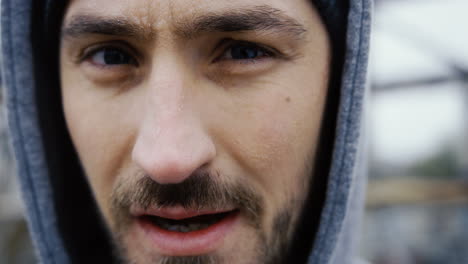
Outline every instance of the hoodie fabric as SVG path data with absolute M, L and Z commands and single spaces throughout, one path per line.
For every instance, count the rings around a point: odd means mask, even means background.
M 58 67 L 58 34 L 66 1 L 38 0 L 1 0 L 1 27 L 2 77 L 12 144 L 17 162 L 18 173 L 30 231 L 41 263 L 108 263 L 111 250 L 109 239 L 103 230 L 102 222 L 67 132 L 60 102 Z M 307 249 L 309 264 L 338 264 L 359 263 L 355 258 L 359 221 L 363 208 L 363 197 L 365 185 L 365 174 L 364 157 L 359 149 L 363 143 L 360 139 L 369 43 L 371 0 L 357 0 L 341 1 L 321 0 L 314 1 L 331 36 L 333 53 L 333 67 L 324 125 L 333 128 L 322 133 L 321 141 L 331 143 L 325 144 L 327 156 L 319 166 L 327 169 L 327 178 L 323 178 L 323 184 L 317 183 L 316 188 L 322 188 L 323 198 L 307 207 L 318 209 L 320 213 L 316 221 L 310 220 L 310 224 L 314 226 L 310 245 Z

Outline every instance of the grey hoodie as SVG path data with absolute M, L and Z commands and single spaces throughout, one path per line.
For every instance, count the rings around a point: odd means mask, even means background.
M 58 35 L 61 20 L 66 1 L 38 0 L 1 0 L 1 25 L 2 79 L 5 90 L 9 127 L 30 231 L 41 263 L 108 263 L 111 247 L 95 204 L 66 129 L 61 106 L 58 70 Z M 355 258 L 359 220 L 362 212 L 365 177 L 362 152 L 358 151 L 362 143 L 360 137 L 369 43 L 371 0 L 320 0 L 315 2 L 331 36 L 334 54 L 332 76 L 321 138 L 322 158 L 317 162 L 322 171 L 321 182 L 315 183 L 315 190 L 323 193 L 323 198 L 309 204 L 309 210 L 319 210 L 316 219 L 305 214 L 302 220 L 306 227 L 301 244 L 308 256 L 308 264 L 337 264 L 358 263 Z

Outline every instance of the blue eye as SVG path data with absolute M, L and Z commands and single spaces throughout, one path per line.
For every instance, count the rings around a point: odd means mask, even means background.
M 238 46 L 231 47 L 231 55 L 232 59 L 254 59 L 259 57 L 263 57 L 265 54 L 265 52 L 257 47 L 236 45 Z
M 104 48 L 100 49 L 92 54 L 90 57 L 91 61 L 95 64 L 104 66 L 117 65 L 136 64 L 136 60 L 130 55 L 126 52 L 121 50 L 121 49 L 109 47 L 110 48 Z
M 221 57 L 220 60 L 253 60 L 271 56 L 271 52 L 270 52 L 263 48 L 253 43 L 236 43 L 229 46 Z

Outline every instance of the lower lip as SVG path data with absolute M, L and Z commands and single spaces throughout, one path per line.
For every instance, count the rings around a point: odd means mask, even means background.
M 189 256 L 206 254 L 211 252 L 220 246 L 223 239 L 233 228 L 239 217 L 238 212 L 232 212 L 220 221 L 205 229 L 201 230 L 184 233 L 165 230 L 147 221 L 140 218 L 137 221 L 139 226 L 149 238 L 154 245 L 162 255 L 175 256 Z

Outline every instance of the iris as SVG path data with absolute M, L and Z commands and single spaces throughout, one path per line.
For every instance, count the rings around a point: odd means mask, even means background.
M 231 49 L 230 54 L 232 59 L 237 60 L 255 59 L 259 57 L 262 57 L 266 55 L 266 52 L 259 47 L 251 45 L 247 45 L 243 44 L 245 45 L 236 45 L 231 47 Z
M 132 58 L 127 54 L 117 49 L 113 48 L 107 48 L 102 51 L 99 53 L 95 55 L 100 56 L 102 56 L 102 61 L 107 65 L 128 64 L 132 63 Z

